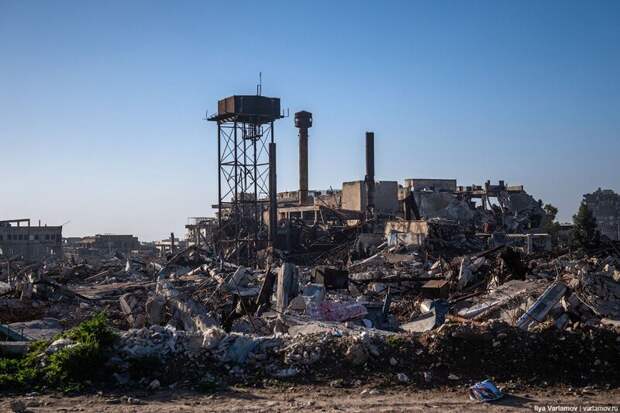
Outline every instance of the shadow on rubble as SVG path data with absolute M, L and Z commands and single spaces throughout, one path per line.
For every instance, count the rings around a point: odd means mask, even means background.
M 217 393 L 221 397 L 232 398 L 236 399 L 249 400 L 257 400 L 264 399 L 264 397 L 258 396 L 254 394 L 247 392 L 239 391 L 230 388 Z
M 501 406 L 516 408 L 527 409 L 531 408 L 526 404 L 536 402 L 536 399 L 525 397 L 518 396 L 510 394 L 505 394 L 505 396 L 498 400 L 491 402 L 491 404 Z

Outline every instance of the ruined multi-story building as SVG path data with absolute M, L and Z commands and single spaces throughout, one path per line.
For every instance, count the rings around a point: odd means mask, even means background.
M 140 245 L 138 238 L 132 235 L 116 234 L 96 234 L 95 236 L 83 237 L 79 243 L 80 248 L 95 250 L 97 250 L 111 254 L 117 251 L 124 253 L 139 249 Z
M 588 208 L 593 214 L 597 221 L 598 227 L 601 234 L 613 240 L 620 240 L 620 195 L 609 189 L 602 190 L 600 187 L 598 190 L 590 194 L 584 194 L 584 200 Z
M 53 256 L 62 256 L 62 226 L 52 226 L 42 225 L 33 226 L 30 219 L 0 220 L 0 255 L 6 257 L 22 257 L 28 260 L 38 260 Z

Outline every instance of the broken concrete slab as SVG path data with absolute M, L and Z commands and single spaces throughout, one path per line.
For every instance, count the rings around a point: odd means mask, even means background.
M 121 309 L 126 316 L 128 322 L 132 328 L 142 328 L 145 324 L 145 316 L 142 311 L 142 309 L 137 298 L 131 293 L 126 293 L 119 298 L 119 302 Z
M 587 305 L 592 311 L 600 317 L 604 317 L 614 319 L 620 319 L 620 284 L 612 279 L 599 273 L 584 273 L 579 279 L 579 283 L 575 293 L 583 303 Z
M 545 291 L 536 301 L 517 321 L 516 325 L 520 328 L 526 330 L 534 323 L 541 323 L 549 312 L 560 300 L 565 294 L 567 290 L 567 286 L 563 283 L 558 281 L 549 286 Z
M 227 282 L 227 286 L 228 290 L 234 293 L 240 289 L 247 287 L 250 281 L 251 272 L 247 267 L 239 266 Z
M 162 323 L 164 314 L 164 310 L 166 302 L 165 298 L 161 296 L 157 295 L 148 298 L 146 302 L 145 307 L 147 321 L 152 324 L 158 325 Z
M 431 310 L 415 318 L 410 322 L 400 325 L 400 329 L 407 332 L 416 332 L 416 333 L 428 331 L 442 325 L 445 321 L 449 308 L 448 303 L 444 300 L 434 300 L 431 305 Z
M 9 327 L 32 340 L 48 340 L 54 337 L 63 331 L 63 327 L 58 319 L 52 318 L 42 318 L 44 319 L 34 320 L 26 322 L 18 322 L 9 324 Z
M 185 298 L 181 292 L 172 286 L 172 284 L 164 279 L 158 279 L 157 292 L 167 299 L 168 304 L 173 311 L 176 318 L 180 320 L 187 331 L 200 332 L 208 331 L 212 327 L 218 325 L 217 321 L 208 315 L 208 310 L 202 305 L 189 298 Z
M 276 308 L 279 312 L 283 312 L 288 306 L 290 300 L 298 295 L 299 287 L 299 279 L 297 267 L 291 263 L 285 262 L 280 268 L 278 272 L 276 295 Z

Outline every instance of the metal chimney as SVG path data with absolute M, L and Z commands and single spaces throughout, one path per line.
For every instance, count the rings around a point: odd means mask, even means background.
M 277 225 L 278 221 L 277 212 L 277 185 L 276 162 L 276 142 L 270 142 L 269 145 L 269 240 L 273 248 L 277 247 Z
M 301 111 L 296 113 L 295 114 L 295 125 L 299 130 L 299 204 L 303 205 L 308 203 L 308 130 L 312 125 L 312 113 L 305 111 Z
M 367 207 L 370 212 L 374 209 L 375 181 L 374 149 L 374 132 L 366 132 L 366 174 L 365 178 L 367 193 Z

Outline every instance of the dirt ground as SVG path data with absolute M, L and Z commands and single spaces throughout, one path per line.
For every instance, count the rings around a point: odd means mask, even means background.
M 470 401 L 465 386 L 426 390 L 419 390 L 412 387 L 400 387 L 389 389 L 378 389 L 370 387 L 349 388 L 345 389 L 325 386 L 298 386 L 287 388 L 232 388 L 211 394 L 167 390 L 151 394 L 124 395 L 111 393 L 103 393 L 70 397 L 59 395 L 34 395 L 11 397 L 4 397 L 0 404 L 1 412 L 11 412 L 10 401 L 21 400 L 30 412 L 244 412 L 373 412 L 430 411 L 454 412 L 471 411 L 494 412 L 516 411 L 557 412 L 567 411 L 576 412 L 620 412 L 620 389 L 604 390 L 589 390 L 554 387 L 542 389 L 531 389 L 512 392 L 499 401 L 489 404 L 482 404 Z

